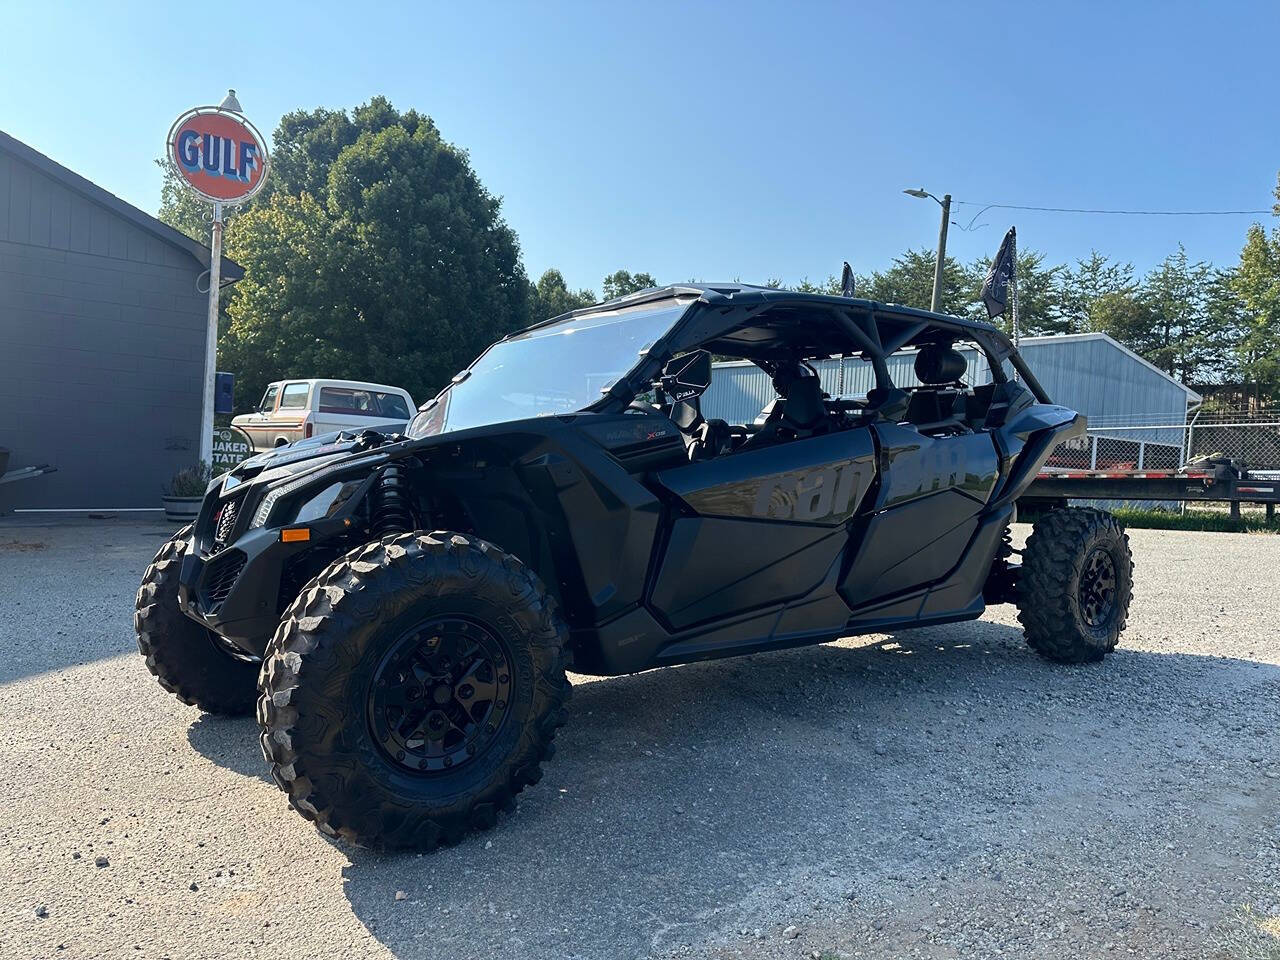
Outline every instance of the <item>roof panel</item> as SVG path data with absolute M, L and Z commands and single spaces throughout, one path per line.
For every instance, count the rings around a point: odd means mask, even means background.
M 21 213 L 24 224 L 16 225 L 14 208 L 20 187 L 22 196 L 30 196 L 31 185 L 17 181 L 17 171 L 35 172 L 91 201 L 93 205 L 123 219 L 153 235 L 170 247 L 180 250 L 207 268 L 210 262 L 210 251 L 204 245 L 107 191 L 0 130 L 0 157 L 16 158 L 20 163 L 9 163 L 11 174 L 10 209 L 9 213 L 10 235 L 5 238 L 21 242 L 30 242 L 29 228 L 25 222 L 30 209 L 24 206 Z M 245 274 L 242 267 L 224 255 L 221 266 L 224 280 L 238 280 Z M 100 241 L 95 235 L 91 245 L 95 253 L 104 248 L 109 256 L 112 248 L 109 235 Z M 21 236 L 11 235 L 15 227 L 21 231 Z M 0 232 L 5 228 L 0 219 Z

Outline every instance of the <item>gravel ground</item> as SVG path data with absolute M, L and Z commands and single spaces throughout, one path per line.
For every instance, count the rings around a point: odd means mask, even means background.
M 1273 536 L 1133 531 L 1137 593 L 1122 647 L 1102 665 L 1071 669 L 1042 662 L 1025 649 L 1011 608 L 996 608 L 981 621 L 603 680 L 576 678 L 571 714 L 545 778 L 495 830 L 433 855 L 383 856 L 330 844 L 290 810 L 266 777 L 252 721 L 206 718 L 160 691 L 137 656 L 129 617 L 138 577 L 166 530 L 152 521 L 47 522 L 0 520 L 0 761 L 10 797 L 0 810 L 0 955 L 7 957 L 421 957 L 460 958 L 823 957 L 1280 957 L 1280 641 L 1275 620 L 1280 544 Z

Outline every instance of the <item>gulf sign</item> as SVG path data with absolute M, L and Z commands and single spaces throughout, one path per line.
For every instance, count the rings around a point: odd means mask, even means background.
M 230 203 L 244 202 L 256 194 L 265 184 L 269 160 L 264 140 L 254 127 L 239 114 L 214 107 L 199 107 L 184 113 L 172 126 L 168 140 L 168 153 L 178 172 L 192 190 L 208 200 Z

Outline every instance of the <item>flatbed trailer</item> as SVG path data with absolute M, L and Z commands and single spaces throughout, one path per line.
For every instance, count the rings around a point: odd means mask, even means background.
M 1280 471 L 1254 471 L 1222 464 L 1206 469 L 1187 468 L 1177 471 L 1078 471 L 1049 468 L 1044 471 L 1031 484 L 1019 502 L 1028 506 L 1046 505 L 1071 500 L 1151 500 L 1230 503 L 1232 517 L 1239 517 L 1239 503 L 1265 504 L 1267 519 L 1274 518 L 1275 504 L 1280 501 Z

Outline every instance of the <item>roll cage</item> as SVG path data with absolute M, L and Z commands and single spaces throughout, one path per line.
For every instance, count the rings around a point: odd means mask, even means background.
M 1008 382 L 1003 364 L 1007 359 L 1039 402 L 1052 402 L 1007 337 L 992 325 L 903 306 L 862 299 L 811 294 L 743 285 L 711 285 L 689 284 L 653 288 L 561 316 L 526 329 L 533 330 L 551 323 L 608 309 L 658 304 L 670 300 L 688 307 L 666 334 L 651 347 L 634 368 L 606 390 L 602 398 L 587 409 L 597 412 L 619 412 L 649 388 L 672 357 L 697 349 L 749 359 L 773 376 L 787 363 L 820 357 L 859 356 L 871 363 L 880 389 L 894 389 L 886 359 L 901 349 L 942 342 L 971 341 L 986 355 L 994 383 Z

